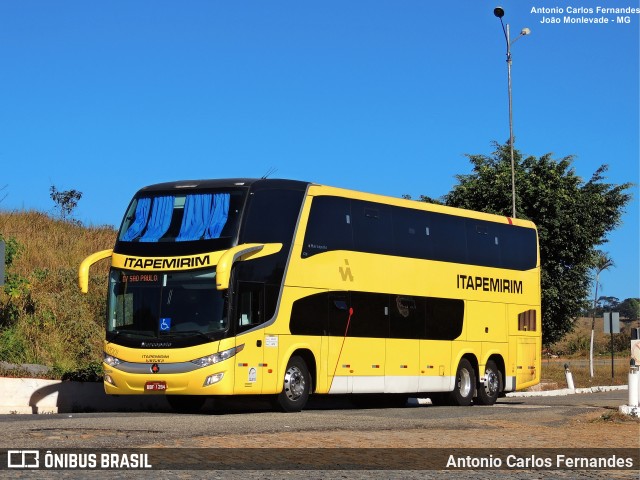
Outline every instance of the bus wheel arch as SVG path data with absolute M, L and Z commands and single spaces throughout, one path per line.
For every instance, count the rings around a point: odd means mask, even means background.
M 314 393 L 317 385 L 317 373 L 316 362 L 315 358 L 313 354 L 309 349 L 304 348 L 300 348 L 295 350 L 290 357 L 290 359 L 296 356 L 300 357 L 305 362 L 311 379 L 310 393 Z
M 283 387 L 281 392 L 275 396 L 275 406 L 284 412 L 297 412 L 302 410 L 306 404 L 309 396 L 312 392 L 315 378 L 315 362 L 311 353 L 307 350 L 297 350 L 289 359 L 283 377 Z

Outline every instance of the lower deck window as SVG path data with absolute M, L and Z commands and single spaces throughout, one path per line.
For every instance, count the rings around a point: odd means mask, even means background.
M 464 314 L 464 300 L 364 292 L 324 292 L 306 297 L 294 302 L 291 316 L 290 329 L 292 334 L 342 336 L 377 338 L 391 338 L 437 340 L 453 340 L 462 334 Z

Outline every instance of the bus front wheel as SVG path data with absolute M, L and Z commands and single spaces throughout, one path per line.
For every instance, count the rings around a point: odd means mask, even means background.
M 486 365 L 485 370 L 485 381 L 480 383 L 478 386 L 478 394 L 476 400 L 477 403 L 481 405 L 493 405 L 496 401 L 503 389 L 503 385 L 502 374 L 493 360 L 489 360 Z
M 276 405 L 284 412 L 297 412 L 302 410 L 306 404 L 310 393 L 311 385 L 311 378 L 305 361 L 301 357 L 295 356 L 290 359 L 284 377 L 283 391 L 276 397 Z
M 474 369 L 470 362 L 467 359 L 463 358 L 460 362 L 457 369 L 454 390 L 449 395 L 450 404 L 461 406 L 467 406 L 471 404 L 475 391 L 476 378 Z

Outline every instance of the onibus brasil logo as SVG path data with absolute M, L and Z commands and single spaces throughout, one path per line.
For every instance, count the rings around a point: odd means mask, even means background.
M 48 449 L 43 456 L 39 450 L 7 450 L 7 468 L 12 469 L 128 469 L 147 469 L 152 468 L 147 453 L 97 453 L 53 452 Z

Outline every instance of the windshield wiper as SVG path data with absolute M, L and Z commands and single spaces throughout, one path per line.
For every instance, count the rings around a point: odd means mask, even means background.
M 121 336 L 139 336 L 149 338 L 155 338 L 155 335 L 144 332 L 132 331 L 123 330 L 125 331 L 118 330 L 116 331 L 109 332 L 112 336 L 110 341 L 108 342 L 112 342 L 117 338 Z
M 200 331 L 196 330 L 185 330 L 183 331 L 178 331 L 172 332 L 166 337 L 171 337 L 176 338 L 174 337 L 193 336 L 197 336 L 205 339 L 209 341 L 213 340 L 210 336 Z

